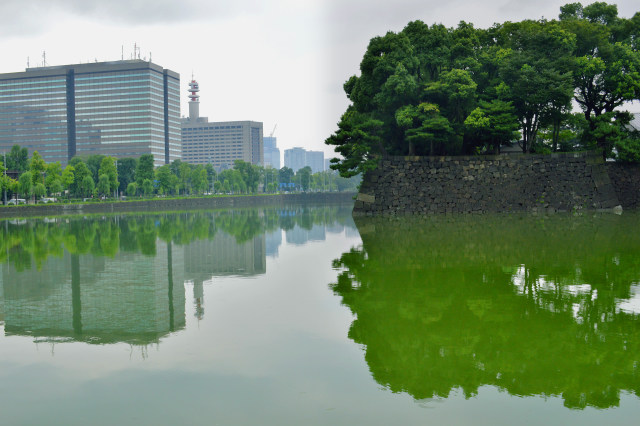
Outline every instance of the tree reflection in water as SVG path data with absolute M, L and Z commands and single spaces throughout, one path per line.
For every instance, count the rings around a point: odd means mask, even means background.
M 560 395 L 568 408 L 618 406 L 623 391 L 637 395 L 640 388 L 640 238 L 640 215 L 626 213 L 622 216 L 606 215 L 579 217 L 560 215 L 548 217 L 502 215 L 498 216 L 450 216 L 422 219 L 355 219 L 363 241 L 362 247 L 352 249 L 333 262 L 335 267 L 342 270 L 332 288 L 356 316 L 348 336 L 366 347 L 366 361 L 375 380 L 394 392 L 406 392 L 418 399 L 448 396 L 453 389 L 461 389 L 466 397 L 475 396 L 482 385 L 491 385 L 517 396 Z
M 245 209 L 213 211 L 193 211 L 182 213 L 164 213 L 77 217 L 60 217 L 52 219 L 16 220 L 5 220 L 0 227 L 0 263 L 11 263 L 18 272 L 31 268 L 34 261 L 38 271 L 50 256 L 62 257 L 65 250 L 71 254 L 88 254 L 111 257 L 122 251 L 155 256 L 157 239 L 169 243 L 186 245 L 194 241 L 214 239 L 218 229 L 234 237 L 237 243 L 242 244 L 261 234 L 278 229 L 290 230 L 297 225 L 303 229 L 310 229 L 315 225 L 345 224 L 350 221 L 349 206 L 334 206 L 319 208 L 299 205 L 283 208 Z

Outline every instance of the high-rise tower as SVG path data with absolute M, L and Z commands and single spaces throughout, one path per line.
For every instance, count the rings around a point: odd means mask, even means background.
M 47 163 L 60 161 L 63 166 L 75 156 L 98 154 L 116 157 L 139 157 L 144 154 L 153 154 L 156 166 L 161 166 L 181 157 L 180 112 L 180 83 L 179 74 L 147 61 L 137 59 L 117 61 L 29 68 L 22 72 L 0 74 L 0 152 L 8 152 L 14 144 L 28 149 L 30 154 L 37 150 Z
M 241 160 L 253 164 L 264 165 L 263 142 L 263 126 L 261 122 L 247 121 L 215 122 L 209 122 L 208 117 L 199 117 L 199 85 L 193 78 L 189 84 L 189 117 L 182 118 L 181 122 L 182 140 L 182 160 L 191 164 L 210 164 L 218 170 L 233 167 L 235 160 Z
M 199 95 L 196 93 L 199 92 L 199 86 L 196 80 L 192 79 L 192 80 L 189 84 L 189 93 L 190 91 L 189 98 L 190 99 L 189 106 L 189 119 L 193 121 L 197 120 L 199 117 Z

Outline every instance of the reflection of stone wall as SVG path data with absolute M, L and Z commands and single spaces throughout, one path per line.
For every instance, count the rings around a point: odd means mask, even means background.
M 558 153 L 549 155 L 528 155 L 518 154 L 491 156 L 459 157 L 392 157 L 382 161 L 379 168 L 366 174 L 353 210 L 357 214 L 369 214 L 471 212 L 491 212 L 512 211 L 594 209 L 611 208 L 620 204 L 614 187 L 607 171 L 607 167 L 598 153 Z M 640 182 L 636 179 L 636 191 L 640 190 Z
M 167 243 L 157 241 L 157 254 L 152 257 L 134 253 L 121 252 L 112 258 L 88 255 L 74 256 L 66 254 L 61 258 L 49 258 L 39 271 L 35 267 L 30 270 L 18 272 L 11 267 L 5 267 L 3 278 L 5 313 L 5 331 L 9 334 L 26 334 L 48 338 L 66 337 L 96 343 L 126 342 L 144 344 L 156 341 L 171 332 L 185 327 L 185 297 L 182 260 L 182 252 L 171 245 L 171 256 Z M 171 259 L 171 278 L 170 273 L 169 259 Z

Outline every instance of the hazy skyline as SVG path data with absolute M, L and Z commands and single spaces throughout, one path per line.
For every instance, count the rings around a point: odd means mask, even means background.
M 323 142 L 336 128 L 336 124 L 348 103 L 342 88 L 344 81 L 351 75 L 359 73 L 359 64 L 370 38 L 391 31 L 400 31 L 409 21 L 419 19 L 429 24 L 438 22 L 450 27 L 462 20 L 473 22 L 476 27 L 485 28 L 496 22 L 557 17 L 560 6 L 570 1 L 541 0 L 535 3 L 521 0 L 501 0 L 482 3 L 465 0 L 436 1 L 400 0 L 393 2 L 377 0 L 313 0 L 309 1 L 275 0 L 264 2 L 241 0 L 232 2 L 193 0 L 174 1 L 166 0 L 3 0 L 0 6 L 0 47 L 5 53 L 1 73 L 23 71 L 27 65 L 27 57 L 31 67 L 42 65 L 44 51 L 49 65 L 128 59 L 132 58 L 134 43 L 140 47 L 141 57 L 179 73 L 181 77 L 181 114 L 188 115 L 187 85 L 193 74 L 200 85 L 200 115 L 209 117 L 210 121 L 251 120 L 264 122 L 264 135 L 268 137 L 277 122 L 276 136 L 281 151 L 297 146 L 325 152 L 325 158 L 331 157 L 332 149 Z M 630 17 L 640 9 L 635 1 L 617 1 L 620 17 Z M 640 111 L 637 103 L 630 108 L 634 111 Z

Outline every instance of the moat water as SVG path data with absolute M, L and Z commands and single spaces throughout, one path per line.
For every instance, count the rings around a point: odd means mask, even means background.
M 640 213 L 533 216 L 527 215 L 453 215 L 424 218 L 352 219 L 350 206 L 303 206 L 152 214 L 0 221 L 0 423 L 9 425 L 194 424 L 244 425 L 585 424 L 635 424 L 640 416 Z

